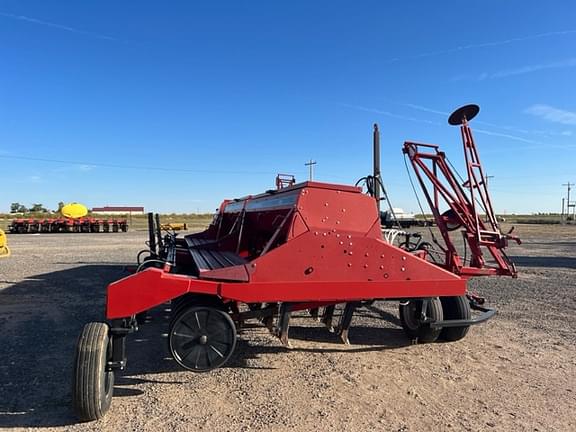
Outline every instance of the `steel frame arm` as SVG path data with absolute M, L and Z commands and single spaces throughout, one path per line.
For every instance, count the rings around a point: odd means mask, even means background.
M 447 160 L 444 152 L 440 151 L 437 145 L 409 142 L 405 142 L 403 151 L 409 158 L 420 185 L 423 191 L 445 244 L 445 261 L 443 265 L 446 269 L 462 276 L 497 275 L 505 275 L 516 277 L 517 272 L 514 265 L 505 254 L 504 250 L 508 245 L 508 239 L 520 240 L 510 234 L 502 234 L 495 215 L 477 150 L 467 120 L 463 119 L 460 129 L 462 138 L 466 166 L 467 180 L 461 185 L 457 179 Z M 463 238 L 472 253 L 469 266 L 462 260 L 448 232 L 461 227 Z M 483 250 L 488 250 L 496 265 L 488 265 L 484 257 Z M 441 204 L 446 204 L 450 210 L 440 214 Z M 479 208 L 484 211 L 484 215 L 479 214 Z

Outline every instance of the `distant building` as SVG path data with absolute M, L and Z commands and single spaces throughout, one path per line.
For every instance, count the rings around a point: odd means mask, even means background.
M 123 215 L 130 214 L 134 215 L 137 214 L 144 214 L 144 207 L 139 207 L 117 206 L 105 206 L 103 207 L 96 207 L 92 208 L 92 213 L 95 214 Z

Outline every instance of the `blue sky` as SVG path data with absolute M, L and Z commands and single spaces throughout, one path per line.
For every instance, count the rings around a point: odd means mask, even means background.
M 299 181 L 307 178 L 306 160 L 317 160 L 315 179 L 348 184 L 371 172 L 371 125 L 378 121 L 382 134 L 383 176 L 394 206 L 417 210 L 400 149 L 405 139 L 440 144 L 457 166 L 462 158 L 458 129 L 447 125 L 447 113 L 466 103 L 479 103 L 482 111 L 472 123 L 482 162 L 491 178 L 491 190 L 498 213 L 559 211 L 566 181 L 576 182 L 576 3 L 572 1 L 395 2 L 305 1 L 280 2 L 260 1 L 200 2 L 36 1 L 0 0 L 0 211 L 7 211 L 11 202 L 39 202 L 53 208 L 60 201 L 78 201 L 90 205 L 144 205 L 149 211 L 212 211 L 222 199 L 260 192 L 272 187 L 276 172 L 294 173 Z

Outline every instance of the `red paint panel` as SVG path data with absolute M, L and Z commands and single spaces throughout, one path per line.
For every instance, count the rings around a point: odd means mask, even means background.
M 362 236 L 362 233 L 348 233 L 339 231 L 326 230 L 308 232 L 271 251 L 247 265 L 251 273 L 250 282 L 297 282 L 348 281 L 351 290 L 356 282 L 381 281 L 385 282 L 394 281 L 427 280 L 446 281 L 459 280 L 459 277 L 435 265 L 381 240 Z
M 466 294 L 466 281 L 462 279 L 446 280 L 397 281 L 381 282 L 309 282 L 303 283 L 291 282 L 278 282 L 238 284 L 222 283 L 221 294 L 223 298 L 244 302 L 342 302 L 373 299 L 394 299 L 418 297 L 459 296 Z
M 204 271 L 201 272 L 201 279 L 218 280 L 222 280 L 244 282 L 248 282 L 249 278 L 249 275 L 245 265 L 236 265 L 238 266 L 227 267 L 219 269 Z
M 297 207 L 310 230 L 334 230 L 356 232 L 365 235 L 379 218 L 377 212 L 375 200 L 368 196 L 355 192 L 343 191 L 331 189 L 305 188 L 301 193 Z
M 151 268 L 134 274 L 112 283 L 107 287 L 107 308 L 106 315 L 108 319 L 128 317 L 166 302 L 188 292 L 193 292 L 217 295 L 219 283 L 198 280 L 191 277 L 166 273 L 159 269 Z
M 300 213 L 297 210 L 292 220 L 291 226 L 288 232 L 287 240 L 289 241 L 298 236 L 304 233 L 309 230 L 304 221 Z

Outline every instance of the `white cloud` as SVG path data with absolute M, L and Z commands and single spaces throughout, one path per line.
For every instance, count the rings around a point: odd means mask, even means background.
M 373 108 L 355 105 L 351 105 L 342 103 L 341 105 L 353 109 L 382 115 L 393 118 L 414 122 L 422 123 L 437 126 L 445 126 L 446 123 L 442 123 L 398 114 Z M 474 128 L 475 132 L 482 134 L 510 139 L 511 140 L 534 144 L 541 144 L 540 142 L 533 140 L 509 134 L 486 130 L 482 129 Z M 401 104 L 421 111 L 423 111 L 438 114 L 446 115 L 447 113 L 418 105 L 412 104 Z
M 547 105 L 543 104 L 537 104 L 533 105 L 525 110 L 526 113 L 539 117 L 552 122 L 568 125 L 576 125 L 576 112 L 567 111 Z M 570 136 L 572 133 L 569 131 L 565 131 L 562 135 Z
M 570 58 L 553 62 L 529 65 L 511 69 L 506 69 L 494 72 L 484 72 L 478 75 L 459 75 L 451 77 L 451 81 L 459 81 L 472 80 L 481 81 L 504 78 L 532 73 L 544 70 L 576 67 L 576 58 Z
M 56 173 L 70 173 L 78 172 L 85 173 L 93 171 L 97 168 L 95 165 L 88 164 L 76 163 L 72 162 L 70 166 L 62 166 L 55 168 L 51 169 L 51 172 Z
M 572 29 L 570 30 L 549 32 L 517 37 L 495 41 L 484 42 L 455 47 L 443 50 L 429 52 L 398 58 L 398 57 L 389 59 L 386 63 L 393 63 L 406 60 L 416 59 L 430 57 L 434 57 L 447 54 L 456 53 L 468 50 L 482 48 L 486 48 L 505 45 L 513 43 L 522 42 L 536 39 L 568 35 L 576 33 L 576 30 Z
M 373 108 L 361 106 L 342 103 L 340 105 L 351 109 L 368 112 L 402 120 L 427 124 L 439 126 L 443 124 L 433 121 L 406 116 L 394 113 Z
M 97 33 L 86 31 L 72 27 L 41 20 L 34 18 L 22 15 L 16 15 L 8 13 L 0 12 L 0 16 L 7 18 L 44 26 L 50 27 L 61 30 L 78 34 L 90 36 L 95 38 L 113 41 L 119 41 L 119 39 L 109 36 Z
M 482 129 L 474 128 L 474 132 L 487 135 L 501 137 L 506 138 L 517 141 L 534 144 L 541 144 L 540 142 L 513 135 L 497 132 Z
M 493 79 L 509 77 L 510 76 L 521 75 L 548 69 L 554 69 L 572 67 L 576 67 L 576 58 L 572 58 L 563 60 L 549 63 L 529 65 L 514 69 L 510 69 L 504 70 L 489 74 L 487 78 L 479 77 L 479 80 L 486 79 Z
M 498 129 L 509 131 L 520 134 L 533 135 L 541 137 L 572 136 L 572 131 L 566 130 L 559 132 L 548 130 L 529 130 L 506 125 L 500 125 L 475 119 L 474 121 L 474 125 L 482 125 Z M 403 103 L 391 102 L 393 103 L 423 112 L 431 113 L 443 116 L 448 117 L 450 113 L 427 107 L 411 103 Z M 528 140 L 524 138 L 508 134 L 504 134 L 500 133 L 500 136 L 516 140 L 532 143 L 539 143 L 533 140 Z M 484 130 L 480 130 L 474 127 L 474 130 L 480 133 L 496 135 L 496 132 L 493 132 Z

